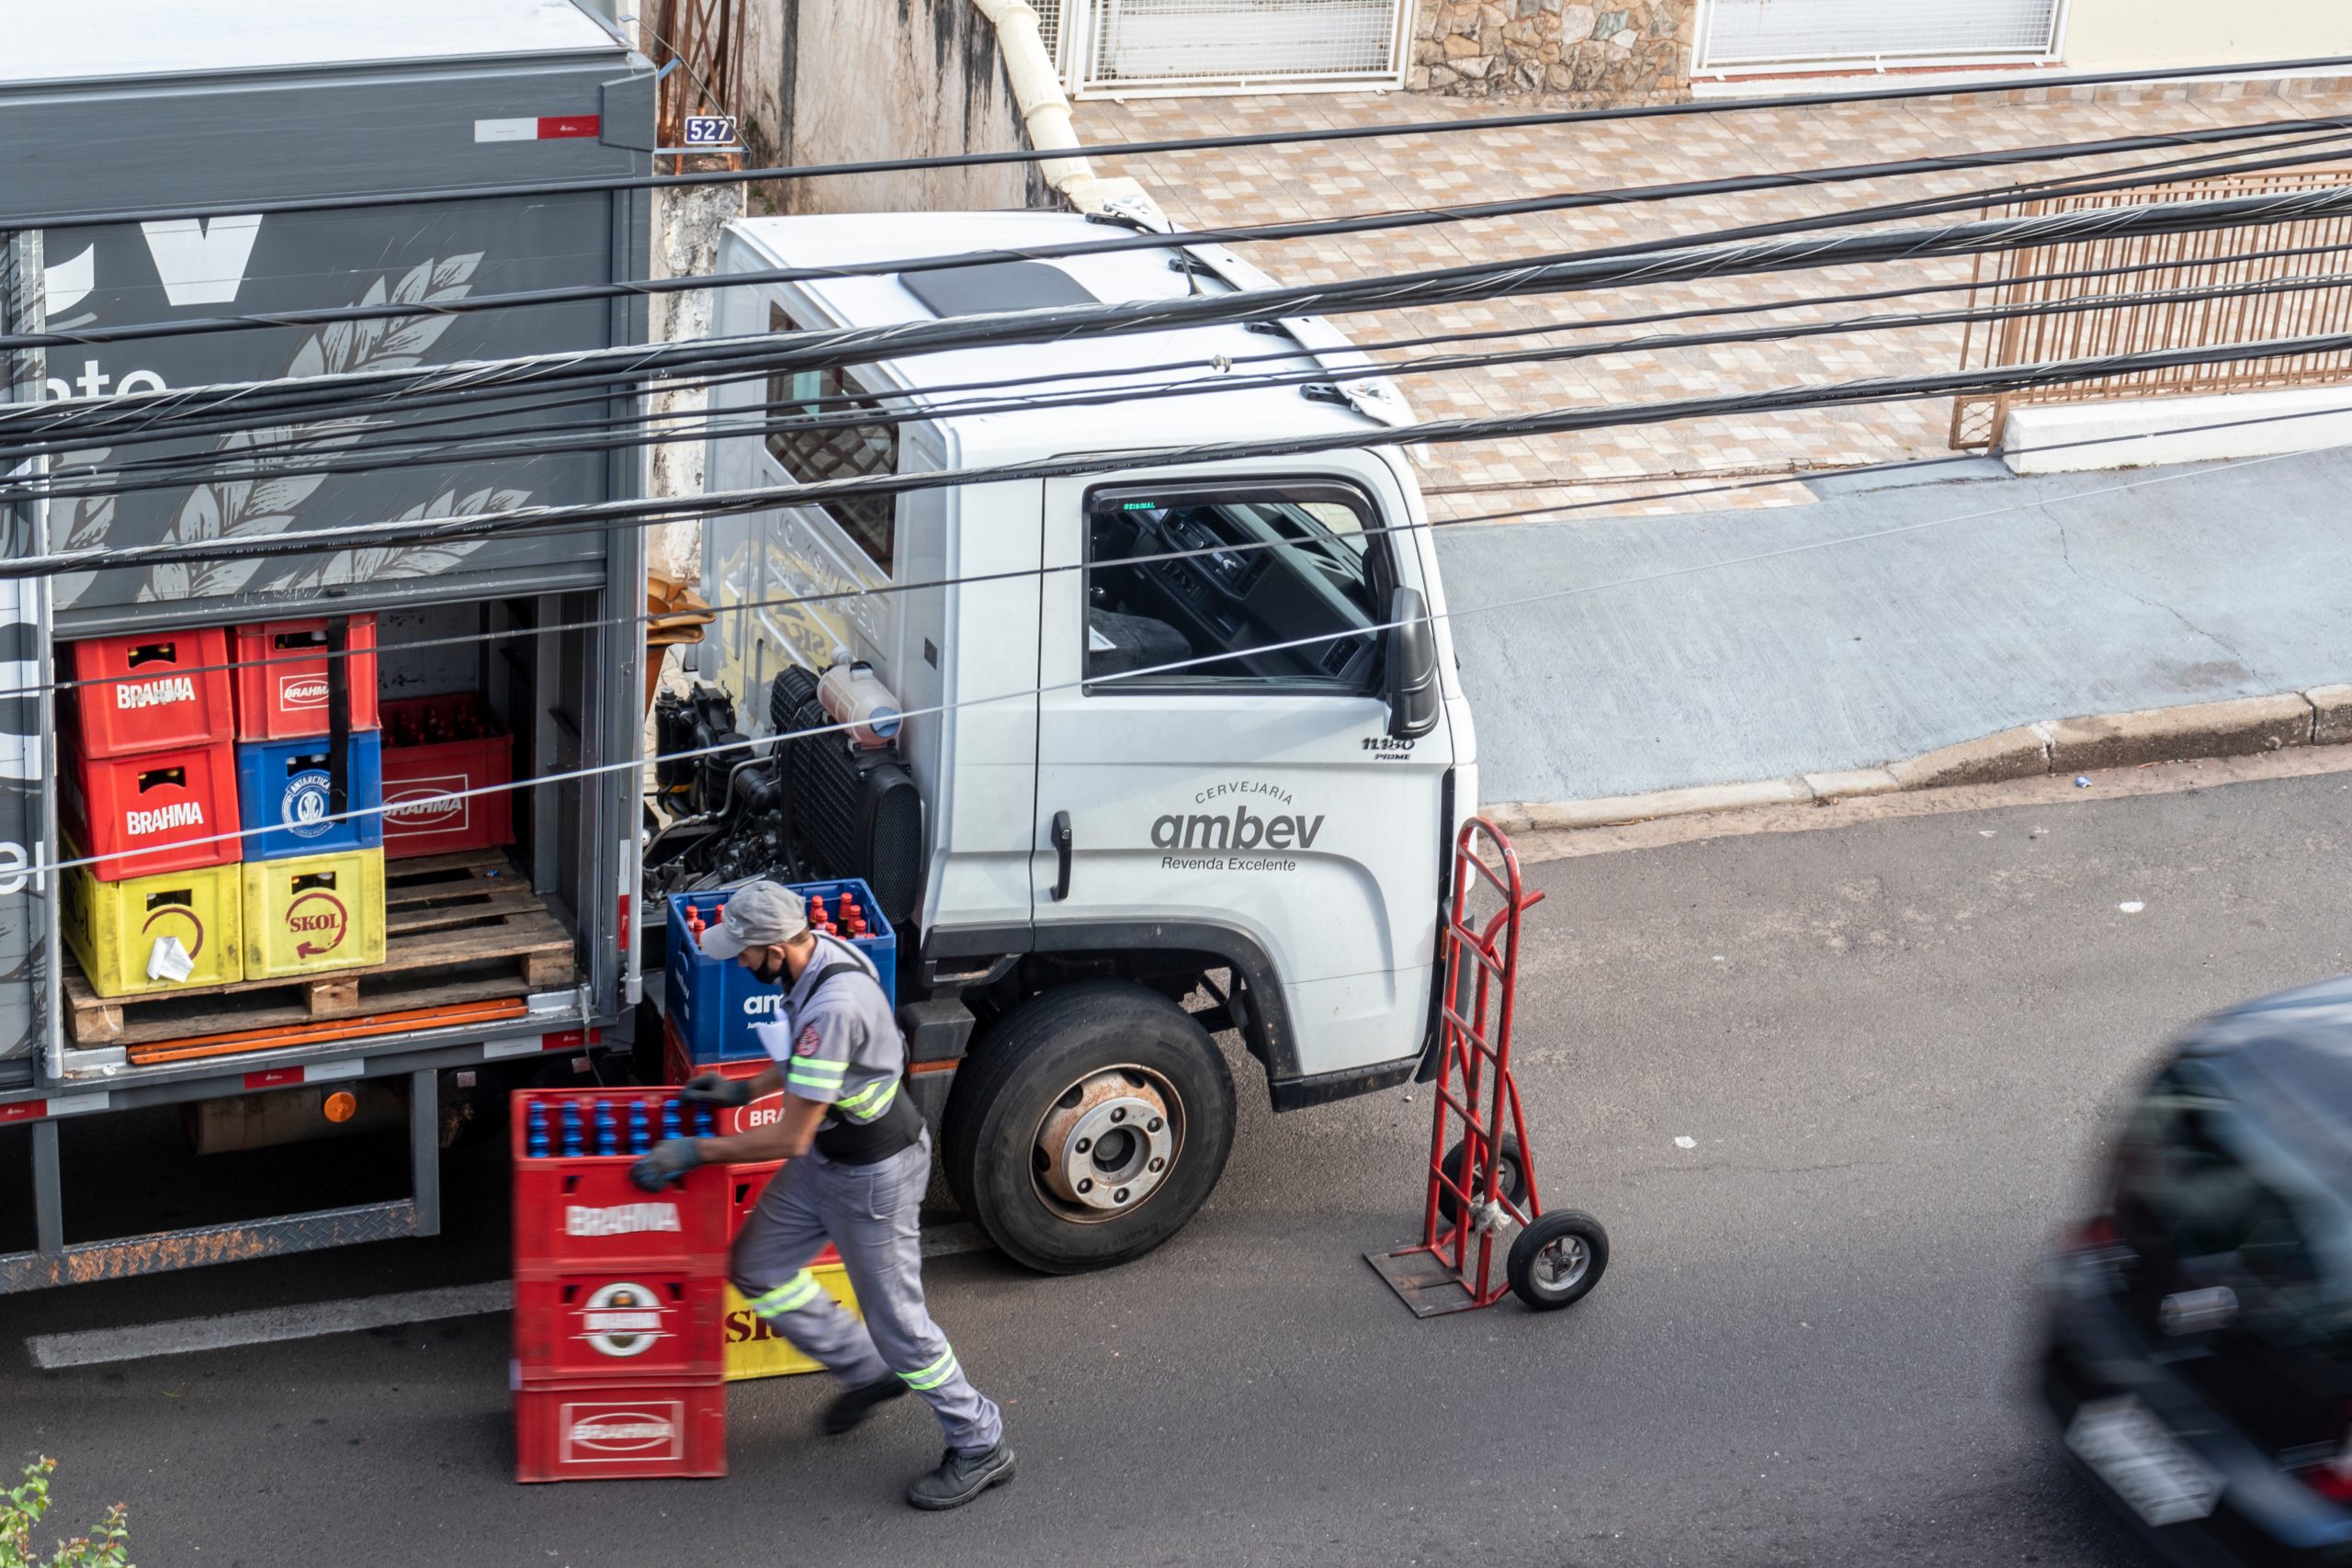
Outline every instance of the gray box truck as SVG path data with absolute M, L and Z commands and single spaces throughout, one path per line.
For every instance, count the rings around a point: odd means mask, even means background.
M 0 583 L 0 1190 L 28 1199 L 0 1201 L 0 1292 L 436 1231 L 439 1143 L 458 1085 L 492 1093 L 516 1066 L 574 1052 L 629 1014 L 638 994 L 629 931 L 639 836 L 633 761 L 641 750 L 643 565 L 637 530 L 585 530 L 528 538 L 286 552 Z M 0 51 L 0 331 L 53 333 L 277 310 L 443 300 L 646 276 L 646 190 L 515 194 L 514 186 L 651 173 L 655 73 L 607 19 L 567 0 L 414 0 L 365 8 L 250 0 L 223 26 L 220 7 L 133 0 L 78 0 Z M 247 983 L 200 994 L 99 998 L 61 942 L 70 877 L 55 866 L 75 646 L 310 617 L 343 626 L 373 616 L 382 693 L 472 693 L 512 738 L 513 795 L 513 843 L 493 855 L 390 862 L 386 940 L 395 960 L 350 988 Z M 14 558 L 63 548 L 286 536 L 358 523 L 638 495 L 636 449 L 301 472 L 399 437 L 410 417 L 395 407 L 362 424 L 337 419 L 51 457 L 51 469 L 171 456 L 266 457 L 287 469 L 8 506 L 5 548 Z M 414 1185 L 404 1199 L 104 1235 L 69 1230 L 73 1141 L 113 1117 L 176 1103 L 201 1141 L 233 1146 L 296 1135 L 322 1114 L 408 1122 Z M 95 401 L 207 383 L 404 367 L 643 341 L 642 301 L 602 299 L 439 316 L 126 339 L 6 355 L 11 402 Z M 390 192 L 481 190 L 431 201 L 296 209 L 290 202 Z M 493 427 L 524 434 L 602 412 L 510 409 Z

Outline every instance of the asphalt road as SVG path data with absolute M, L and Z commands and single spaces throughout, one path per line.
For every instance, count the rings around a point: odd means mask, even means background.
M 48 1373 L 22 1359 L 22 1335 L 315 1299 L 366 1280 L 405 1290 L 477 1278 L 496 1218 L 473 1215 L 458 1239 L 0 1302 L 0 1455 L 56 1453 L 67 1512 L 129 1500 L 141 1563 L 2134 1563 L 2137 1550 L 2064 1472 L 2026 1395 L 2031 1262 L 2085 1191 L 2086 1165 L 2123 1092 L 2169 1029 L 2233 999 L 2345 969 L 2352 773 L 2194 791 L 1859 822 L 1832 831 L 1765 833 L 1544 863 L 1522 996 L 1521 1064 L 1545 1198 L 1601 1215 L 1616 1246 L 1607 1280 L 1578 1308 L 1538 1318 L 1516 1307 L 1416 1323 L 1361 1259 L 1415 1226 L 1428 1098 L 1397 1094 L 1274 1120 L 1254 1103 L 1221 1189 L 1189 1231 L 1148 1259 L 1106 1276 L 1039 1280 L 983 1253 L 933 1262 L 933 1302 L 967 1368 L 1006 1407 L 1022 1477 L 961 1514 L 916 1516 L 897 1491 L 936 1455 L 936 1427 L 910 1400 L 847 1440 L 809 1435 L 824 1389 L 808 1378 L 733 1390 L 729 1481 L 519 1488 L 511 1483 L 503 1316 Z

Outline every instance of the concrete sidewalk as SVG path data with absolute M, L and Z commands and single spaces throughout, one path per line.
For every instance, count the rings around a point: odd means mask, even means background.
M 2352 680 L 2351 448 L 2233 464 L 2116 473 L 1916 482 L 1882 475 L 1817 480 L 1820 504 L 1786 509 L 1441 529 L 1437 535 L 1464 680 L 1477 711 L 1483 801 L 1559 802 L 1877 765 L 2025 723 L 2288 691 Z M 1849 544 L 1827 541 L 1932 522 L 1915 531 Z M 1538 593 L 1562 596 L 1487 611 Z

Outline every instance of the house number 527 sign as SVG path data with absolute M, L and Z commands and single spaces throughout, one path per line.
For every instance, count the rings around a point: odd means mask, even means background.
M 702 115 L 686 117 L 684 127 L 684 141 L 685 145 L 693 147 L 732 148 L 737 141 L 737 121 L 733 116 Z

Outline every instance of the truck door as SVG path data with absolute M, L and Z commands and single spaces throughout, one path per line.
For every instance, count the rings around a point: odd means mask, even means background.
M 1383 686 L 1385 610 L 1395 586 L 1424 587 L 1409 536 L 1388 536 L 1384 523 L 1405 516 L 1402 495 L 1374 459 L 1349 478 L 1182 472 L 1148 480 L 1067 479 L 1047 484 L 1041 634 L 1035 917 L 1038 948 L 1075 945 L 1184 946 L 1204 928 L 1246 936 L 1272 964 L 1288 1016 L 1288 1044 L 1267 1067 L 1277 1079 L 1341 1072 L 1413 1055 L 1426 1027 L 1450 739 L 1444 725 L 1415 740 L 1391 739 Z

